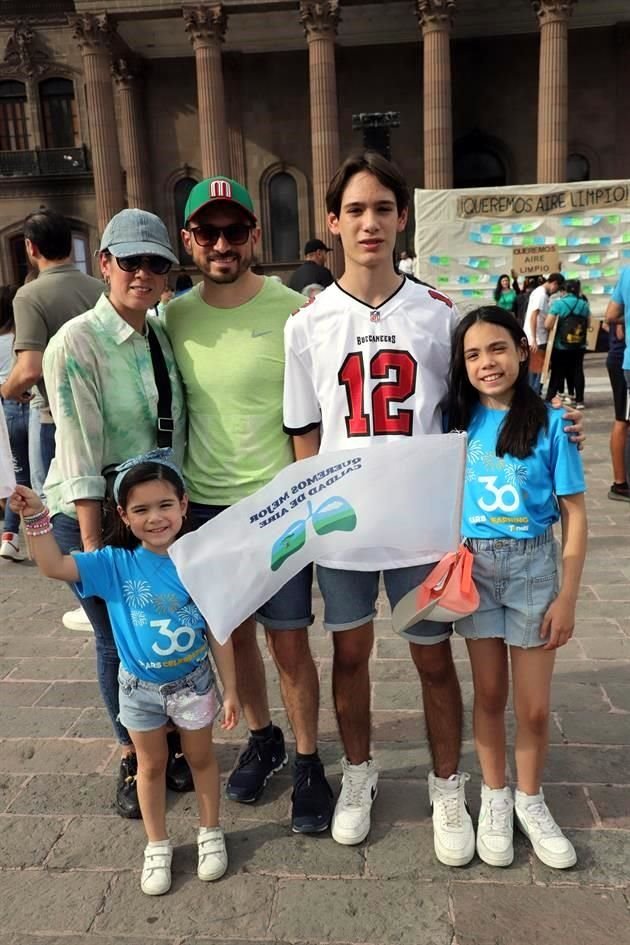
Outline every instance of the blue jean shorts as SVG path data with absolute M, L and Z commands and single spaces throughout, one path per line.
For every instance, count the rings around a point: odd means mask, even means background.
M 206 659 L 184 677 L 164 684 L 153 683 L 140 679 L 120 666 L 118 675 L 119 687 L 119 720 L 128 730 L 142 732 L 155 730 L 164 726 L 170 721 L 179 728 L 186 730 L 197 730 L 211 726 L 222 708 L 222 699 L 210 661 Z
M 318 565 L 317 570 L 318 581 L 324 601 L 324 627 L 333 632 L 354 629 L 373 619 L 376 614 L 375 605 L 379 589 L 380 571 L 359 571 L 335 569 Z M 419 586 L 434 567 L 435 563 L 385 570 L 383 574 L 387 596 L 392 609 L 409 592 Z M 452 625 L 422 619 L 401 634 L 408 642 L 424 645 L 431 645 L 448 640 L 452 633 Z
M 476 612 L 455 624 L 456 631 L 467 639 L 501 638 L 508 645 L 523 648 L 537 647 L 546 643 L 539 633 L 544 615 L 559 591 L 556 544 L 550 527 L 544 534 L 530 539 L 469 539 L 469 545 L 474 554 L 473 578 L 480 595 L 480 606 Z
M 258 609 L 255 615 L 256 620 L 270 630 L 283 630 L 302 629 L 308 627 L 313 623 L 312 604 L 312 590 L 313 570 L 312 565 L 308 565 L 284 585 L 277 593 Z M 213 506 L 190 502 L 189 507 L 193 528 L 197 528 L 214 518 L 227 508 L 226 506 Z

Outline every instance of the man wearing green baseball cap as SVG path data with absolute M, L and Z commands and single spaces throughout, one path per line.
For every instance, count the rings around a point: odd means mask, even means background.
M 276 281 L 253 273 L 251 268 L 261 235 L 251 195 L 241 183 L 226 177 L 215 177 L 199 182 L 188 195 L 181 240 L 204 277 L 192 290 L 168 304 L 165 323 L 185 386 L 189 420 L 189 434 L 184 466 L 193 523 L 200 525 L 263 486 L 294 459 L 291 442 L 282 427 L 284 356 L 283 327 L 289 315 L 304 303 L 304 298 Z M 292 820 L 293 831 L 313 834 L 328 829 L 332 812 L 332 794 L 317 753 L 318 677 L 309 647 L 307 627 L 312 623 L 311 602 L 312 567 L 296 576 L 233 633 L 239 695 L 250 731 L 249 741 L 227 783 L 227 797 L 247 804 L 257 800 L 270 776 L 288 761 L 281 729 L 271 723 L 262 657 L 256 640 L 256 619 L 264 625 L 269 648 L 278 667 L 283 697 L 296 740 Z

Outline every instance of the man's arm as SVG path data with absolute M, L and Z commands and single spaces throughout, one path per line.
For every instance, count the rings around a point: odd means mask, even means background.
M 611 300 L 608 303 L 605 315 L 605 321 L 609 324 L 618 322 L 624 318 L 624 305 Z
M 537 351 L 538 347 L 536 340 L 536 333 L 538 316 L 540 309 L 535 309 L 528 315 L 529 336 L 531 337 L 530 348 L 531 352 L 535 353 Z
M 0 395 L 5 399 L 18 400 L 22 402 L 27 402 L 31 399 L 30 388 L 42 378 L 42 368 L 43 352 L 34 350 L 21 350 L 16 353 L 16 361 L 8 377 L 0 387 Z
M 321 426 L 317 427 L 301 435 L 292 437 L 294 453 L 296 461 L 314 456 L 319 452 Z
M 102 504 L 100 500 L 84 499 L 78 499 L 74 502 L 77 515 L 83 548 L 86 552 L 97 550 L 102 547 Z

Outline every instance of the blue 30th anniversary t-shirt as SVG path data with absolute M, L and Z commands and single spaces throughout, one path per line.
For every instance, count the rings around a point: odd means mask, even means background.
M 530 538 L 540 535 L 559 518 L 559 509 L 556 497 L 585 492 L 582 463 L 576 444 L 571 442 L 564 429 L 563 410 L 548 408 L 548 429 L 540 431 L 533 453 L 525 459 L 519 459 L 507 454 L 500 458 L 496 454 L 496 445 L 501 424 L 507 415 L 506 411 L 491 409 L 478 405 L 468 430 L 468 446 L 464 493 L 462 534 L 466 537 L 485 538 Z
M 81 579 L 77 588 L 82 597 L 98 596 L 104 599 L 112 626 L 115 641 L 122 665 L 127 671 L 146 681 L 157 683 L 165 683 L 185 676 L 208 655 L 204 619 L 181 582 L 170 557 L 158 555 L 141 547 L 132 551 L 107 546 L 99 551 L 73 554 Z

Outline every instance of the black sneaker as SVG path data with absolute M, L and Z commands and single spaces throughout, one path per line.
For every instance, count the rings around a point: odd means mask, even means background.
M 166 783 L 167 787 L 176 792 L 189 792 L 194 790 L 194 785 L 191 771 L 187 762 L 182 752 L 181 745 L 180 736 L 177 731 L 172 731 L 167 734 L 168 747 L 169 751 L 166 772 Z
M 294 763 L 293 771 L 294 787 L 292 795 L 292 830 L 296 833 L 319 833 L 327 830 L 330 824 L 334 807 L 333 800 L 333 792 L 325 776 L 323 765 L 319 759 L 315 761 Z
M 287 763 L 288 758 L 286 752 L 283 734 L 280 728 L 274 725 L 272 735 L 267 738 L 251 736 L 227 782 L 226 795 L 231 800 L 243 803 L 253 803 L 260 797 L 268 780 Z
M 610 488 L 608 494 L 609 499 L 617 501 L 626 501 L 630 502 L 630 489 L 626 481 L 623 483 L 613 483 Z
M 121 817 L 129 819 L 141 819 L 141 814 L 137 792 L 137 758 L 135 753 L 131 753 L 121 759 L 116 792 L 116 809 Z

